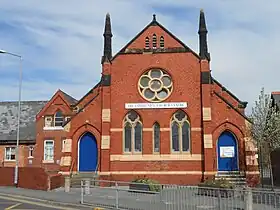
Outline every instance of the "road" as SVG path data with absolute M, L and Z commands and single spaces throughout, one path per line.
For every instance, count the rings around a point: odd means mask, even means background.
M 15 198 L 9 197 L 4 197 L 0 196 L 0 209 L 3 210 L 32 210 L 56 210 L 60 209 L 69 210 L 73 210 L 76 208 L 71 208 L 60 206 L 56 206 L 42 202 L 36 202 L 28 200 Z

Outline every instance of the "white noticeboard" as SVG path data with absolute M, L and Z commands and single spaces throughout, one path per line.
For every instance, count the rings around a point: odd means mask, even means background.
M 169 102 L 167 103 L 125 103 L 125 108 L 128 109 L 159 109 L 176 108 L 186 108 L 187 106 L 187 102 Z
M 220 147 L 220 157 L 223 158 L 231 158 L 235 156 L 234 147 L 235 146 L 227 146 L 223 147 Z

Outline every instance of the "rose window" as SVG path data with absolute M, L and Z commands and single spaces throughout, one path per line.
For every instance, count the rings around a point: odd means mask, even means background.
M 141 95 L 147 100 L 153 102 L 159 102 L 164 100 L 169 97 L 172 91 L 173 87 L 171 76 L 162 70 L 158 69 L 152 69 L 147 72 L 140 77 L 139 82 L 138 89 Z

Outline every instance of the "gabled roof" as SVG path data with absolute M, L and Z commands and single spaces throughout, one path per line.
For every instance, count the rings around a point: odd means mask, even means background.
M 45 105 L 42 110 L 41 109 L 39 113 L 38 113 L 36 117 L 38 118 L 42 116 L 42 115 L 47 109 L 51 104 L 52 101 L 59 96 L 63 98 L 61 99 L 66 103 L 69 108 L 71 108 L 71 105 L 75 104 L 78 101 L 72 97 L 61 90 L 59 89 Z
M 91 93 L 92 93 L 92 91 L 98 87 L 99 87 L 100 84 L 101 86 L 101 81 L 99 81 L 96 85 L 87 92 L 80 100 L 75 103 L 75 105 L 77 105 L 81 102 Z
M 244 107 L 242 108 L 246 108 L 247 105 L 249 103 L 245 101 L 242 101 L 237 97 L 230 91 L 224 86 L 219 82 L 211 76 L 212 80 L 225 91 L 234 99 L 240 104 Z
M 63 126 L 67 125 L 67 124 L 81 112 L 93 101 L 99 96 L 99 90 L 94 97 L 90 100 L 82 107 L 80 107 L 79 111 L 72 116 L 69 120 L 65 122 Z M 76 104 L 77 105 L 87 96 L 91 93 L 97 88 L 100 87 L 101 83 L 101 81 L 99 82 L 91 89 L 90 90 L 87 94 L 80 99 Z
M 61 90 L 60 90 L 62 93 L 69 104 L 72 105 L 76 104 L 78 101 L 79 100 L 77 100 L 68 94 Z
M 199 59 L 200 59 L 200 57 L 197 53 L 192 50 L 185 44 L 173 34 L 167 29 L 156 20 L 155 15 L 152 21 L 142 30 L 129 42 L 115 55 L 113 57 L 111 61 L 112 61 L 119 55 L 124 52 L 126 48 L 130 45 L 146 31 L 149 27 L 153 26 L 157 26 L 161 28 L 164 31 L 171 37 L 174 39 L 183 46 L 186 50 L 186 51 L 190 52 Z
M 20 125 L 20 138 L 21 142 L 25 141 L 26 142 L 30 141 L 31 142 L 35 142 L 36 138 L 36 126 L 35 121 L 37 113 L 44 107 L 47 101 L 24 101 L 21 102 Z M 12 102 L 0 102 L 0 144 L 11 142 L 15 142 L 17 133 L 17 118 L 18 104 L 17 100 Z
M 214 90 L 214 94 L 218 97 L 225 103 L 230 107 L 241 116 L 249 122 L 252 123 L 252 120 L 246 116 L 246 115 L 241 112 L 236 108 L 222 96 L 218 93 L 215 91 Z

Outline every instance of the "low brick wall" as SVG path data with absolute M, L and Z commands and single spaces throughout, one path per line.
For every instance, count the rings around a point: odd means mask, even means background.
M 52 190 L 58 188 L 62 186 L 64 186 L 64 182 L 65 180 L 64 176 L 60 174 L 55 174 L 57 175 L 53 175 L 49 177 L 49 181 L 50 185 L 49 186 L 49 190 Z
M 13 186 L 14 184 L 14 168 L 10 167 L 0 167 L 0 186 Z
M 21 168 L 19 168 L 19 178 L 18 187 L 23 188 L 31 189 L 44 190 L 48 190 L 48 175 L 43 168 L 25 167 Z
M 18 183 L 17 187 L 22 188 L 40 190 L 51 190 L 60 187 L 64 185 L 64 179 L 62 175 L 60 174 L 53 175 L 49 175 L 43 168 L 35 167 L 19 167 L 19 172 Z M 0 167 L 0 186 L 15 186 L 14 183 L 14 167 Z

